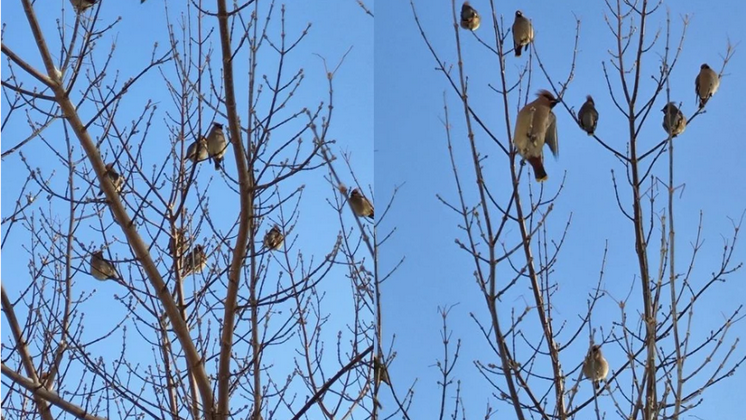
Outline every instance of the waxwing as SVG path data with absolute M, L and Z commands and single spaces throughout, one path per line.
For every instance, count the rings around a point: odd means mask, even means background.
M 279 226 L 275 225 L 270 230 L 266 232 L 263 241 L 265 247 L 270 250 L 279 250 L 282 246 L 284 240 L 284 236 Z
M 702 64 L 698 75 L 695 81 L 695 90 L 699 99 L 699 108 L 703 108 L 709 99 L 715 94 L 718 89 L 720 81 L 717 73 L 706 64 Z
M 470 5 L 468 1 L 465 1 L 462 6 L 461 11 L 461 17 L 460 26 L 465 29 L 469 30 L 474 31 L 480 27 L 481 19 L 477 11 Z
M 199 141 L 195 141 L 188 147 L 186 155 L 185 160 L 190 160 L 195 164 L 203 161 L 208 159 L 209 157 L 207 142 L 206 138 L 202 137 Z
M 182 277 L 186 277 L 192 274 L 200 272 L 207 266 L 207 258 L 203 246 L 198 244 L 187 255 L 183 257 L 181 266 L 182 270 Z
M 214 162 L 216 170 L 220 170 L 223 157 L 227 150 L 227 144 L 224 132 L 223 131 L 223 125 L 218 123 L 214 123 L 207 137 L 208 152 L 210 157 Z
M 595 108 L 595 104 L 592 96 L 588 95 L 585 103 L 581 107 L 578 114 L 578 118 L 579 124 L 582 129 L 587 132 L 589 136 L 594 134 L 597 124 L 599 118 L 599 114 Z
M 374 381 L 378 387 L 382 383 L 389 384 L 387 385 L 392 386 L 390 378 L 386 364 L 382 360 L 381 356 L 376 356 L 374 359 Z
M 515 11 L 515 19 L 512 27 L 515 55 L 516 57 L 520 57 L 523 48 L 533 41 L 534 33 L 531 22 L 524 16 L 520 10 Z
M 121 278 L 118 273 L 114 264 L 104 258 L 102 250 L 91 253 L 90 262 L 90 270 L 93 277 L 100 281 L 111 280 L 117 280 Z
M 600 381 L 605 380 L 609 371 L 609 366 L 607 361 L 603 356 L 600 346 L 594 344 L 590 349 L 583 363 L 583 374 L 592 381 L 598 390 L 600 387 Z
M 105 179 L 107 179 L 113 186 L 117 195 L 121 190 L 124 182 L 124 178 L 118 173 L 114 167 L 114 163 L 113 162 L 106 165 Z M 98 194 L 100 196 L 104 194 L 103 188 L 102 190 L 101 188 Z
M 513 141 L 520 156 L 531 164 L 537 181 L 544 182 L 548 177 L 543 165 L 543 146 L 547 144 L 555 157 L 559 155 L 556 117 L 552 109 L 559 101 L 548 90 L 539 90 L 537 99 L 523 107 L 518 113 Z
M 97 0 L 69 0 L 76 11 L 76 13 L 81 13 L 85 11 L 94 5 L 95 5 L 96 1 Z
M 359 189 L 355 188 L 351 193 L 349 200 L 349 202 L 355 215 L 359 217 L 367 217 L 373 220 L 374 216 L 374 207 L 366 197 L 361 193 Z
M 686 118 L 680 110 L 676 106 L 674 102 L 670 102 L 661 110 L 664 114 L 663 125 L 664 130 L 673 137 L 675 137 L 684 132 L 687 123 Z

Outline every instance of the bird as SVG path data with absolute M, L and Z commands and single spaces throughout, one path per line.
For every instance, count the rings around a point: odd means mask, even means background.
M 380 355 L 374 358 L 374 379 L 376 386 L 380 386 L 381 382 L 392 386 L 386 363 L 382 362 Z
M 531 22 L 524 16 L 520 10 L 515 11 L 515 19 L 512 28 L 515 54 L 516 58 L 521 56 L 522 48 L 526 46 L 533 41 L 534 33 Z
M 106 165 L 105 179 L 109 180 L 114 188 L 115 192 L 118 194 L 121 190 L 124 182 L 124 178 L 118 173 L 114 167 L 115 162 L 113 162 Z M 98 194 L 100 196 L 104 194 L 103 188 L 102 190 L 101 188 Z
M 279 250 L 282 246 L 284 240 L 284 236 L 279 226 L 275 224 L 270 230 L 266 232 L 263 241 L 265 247 L 270 250 Z
M 707 102 L 717 91 L 720 83 L 718 74 L 705 63 L 700 66 L 700 71 L 695 80 L 695 91 L 699 99 L 699 108 L 703 108 Z
M 589 136 L 594 134 L 597 124 L 599 117 L 599 115 L 595 107 L 595 103 L 591 95 L 586 96 L 586 101 L 581 107 L 578 114 L 578 118 L 579 124 L 582 129 L 587 132 Z
M 686 118 L 681 111 L 676 106 L 674 102 L 670 102 L 663 107 L 662 112 L 664 113 L 663 126 L 664 129 L 672 138 L 684 132 L 687 123 Z
M 477 11 L 470 5 L 468 1 L 465 1 L 462 6 L 461 11 L 461 17 L 460 26 L 465 29 L 473 31 L 477 30 L 480 27 L 481 19 Z
M 189 234 L 188 230 L 185 226 L 184 228 L 177 228 L 174 236 L 171 237 L 168 244 L 168 250 L 170 254 L 178 258 L 182 256 L 192 247 L 193 237 Z
M 207 258 L 203 246 L 198 244 L 182 259 L 182 277 L 186 277 L 192 274 L 200 272 L 207 266 Z
M 583 363 L 583 374 L 588 378 L 592 380 L 597 390 L 600 389 L 600 381 L 605 380 L 609 371 L 609 366 L 607 360 L 604 358 L 599 345 L 593 345 L 590 349 Z
M 355 188 L 351 193 L 349 200 L 349 202 L 355 215 L 359 217 L 367 217 L 373 220 L 374 216 L 374 207 L 366 197 L 362 194 L 358 188 Z
M 223 130 L 223 125 L 219 123 L 215 122 L 207 136 L 207 143 L 209 156 L 214 161 L 216 170 L 220 170 L 223 157 L 227 150 L 227 144 Z
M 540 90 L 537 94 L 538 98 L 523 107 L 519 112 L 517 116 L 513 141 L 520 156 L 531 164 L 537 181 L 542 182 L 549 179 L 543 165 L 543 147 L 546 143 L 556 158 L 559 152 L 556 119 L 552 109 L 559 101 L 548 90 Z
M 105 259 L 103 255 L 103 251 L 99 250 L 91 253 L 90 266 L 91 273 L 93 277 L 100 281 L 113 280 L 118 280 L 121 278 L 116 269 L 113 263 Z
M 91 7 L 95 4 L 97 0 L 69 0 L 76 11 L 76 13 L 81 13 L 85 11 Z
M 194 142 L 188 147 L 185 159 L 183 160 L 190 160 L 195 164 L 203 161 L 208 159 L 209 157 L 207 142 L 207 140 L 205 137 L 201 137 L 199 140 Z

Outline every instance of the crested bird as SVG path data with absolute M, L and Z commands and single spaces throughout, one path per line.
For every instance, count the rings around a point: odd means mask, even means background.
M 207 266 L 207 258 L 202 245 L 198 243 L 182 260 L 182 277 L 186 277 L 192 274 L 201 272 Z
M 597 124 L 599 117 L 599 115 L 595 107 L 595 103 L 591 95 L 586 96 L 586 101 L 581 107 L 578 114 L 578 119 L 580 127 L 585 131 L 586 131 L 589 136 L 594 134 Z
M 76 11 L 76 13 L 81 13 L 85 11 L 95 5 L 97 0 L 69 0 Z
M 263 241 L 265 247 L 270 250 L 279 250 L 282 246 L 284 240 L 284 236 L 279 226 L 275 224 L 270 230 L 266 232 Z
M 515 19 L 512 27 L 512 31 L 514 44 L 515 56 L 520 57 L 523 48 L 533 41 L 534 36 L 534 32 L 532 24 L 529 19 L 527 19 L 519 9 L 515 13 Z
M 555 157 L 559 154 L 556 117 L 552 109 L 559 101 L 548 90 L 540 90 L 537 94 L 537 99 L 523 107 L 519 112 L 517 116 L 513 141 L 520 156 L 531 164 L 537 181 L 542 182 L 549 178 L 543 166 L 543 146 L 547 144 Z
M 462 6 L 460 16 L 460 26 L 465 29 L 473 31 L 477 30 L 480 27 L 481 19 L 477 11 L 470 5 L 468 1 L 465 1 Z
M 195 140 L 188 148 L 186 153 L 185 160 L 189 160 L 196 164 L 205 160 L 209 159 L 209 155 L 208 151 L 207 140 L 205 137 L 201 137 L 199 140 Z
M 392 386 L 388 372 L 387 365 L 383 362 L 381 357 L 378 354 L 374 359 L 374 381 L 378 387 L 382 383 L 389 384 L 387 385 Z
M 216 170 L 220 170 L 222 161 L 227 149 L 227 144 L 222 124 L 215 122 L 207 136 L 207 143 L 209 156 L 214 162 Z
M 351 193 L 349 200 L 350 204 L 355 215 L 359 217 L 367 217 L 373 220 L 374 216 L 374 208 L 370 201 L 362 194 L 358 188 L 355 188 Z
M 90 267 L 91 275 L 98 280 L 102 281 L 111 280 L 119 280 L 121 277 L 117 271 L 113 263 L 105 259 L 103 255 L 103 251 L 99 250 L 91 253 L 90 262 Z
M 670 102 L 663 107 L 662 111 L 664 114 L 663 123 L 662 125 L 665 131 L 673 137 L 675 137 L 684 132 L 687 123 L 686 118 L 679 108 L 678 109 L 674 102 Z
M 718 74 L 710 68 L 708 64 L 701 64 L 700 71 L 695 80 L 695 90 L 699 99 L 699 108 L 703 108 L 709 99 L 715 94 L 719 87 L 720 80 Z
M 587 378 L 591 379 L 597 389 L 600 389 L 600 381 L 605 380 L 609 371 L 609 366 L 607 360 L 604 358 L 599 345 L 593 345 L 589 350 L 588 354 L 585 359 L 583 365 L 583 373 Z
M 105 179 L 109 181 L 113 185 L 114 189 L 117 194 L 121 191 L 124 182 L 124 178 L 118 173 L 114 167 L 115 163 L 113 162 L 106 165 Z M 101 188 L 98 194 L 100 196 L 104 194 L 103 188 Z

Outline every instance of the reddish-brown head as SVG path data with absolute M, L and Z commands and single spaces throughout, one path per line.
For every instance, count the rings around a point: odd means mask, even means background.
M 546 90 L 540 90 L 537 94 L 537 96 L 541 99 L 542 99 L 552 108 L 559 102 L 550 91 Z

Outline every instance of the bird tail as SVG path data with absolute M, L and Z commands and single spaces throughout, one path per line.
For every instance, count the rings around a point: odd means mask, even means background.
M 215 169 L 219 171 L 221 169 L 221 165 L 222 159 L 216 158 L 214 158 L 215 168 Z
M 515 55 L 516 57 L 520 57 L 522 52 L 522 47 L 521 45 L 517 45 L 516 47 L 515 45 Z
M 535 178 L 537 182 L 542 182 L 547 180 L 548 176 L 544 168 L 543 163 L 541 157 L 534 157 L 527 159 L 531 165 L 535 174 Z

